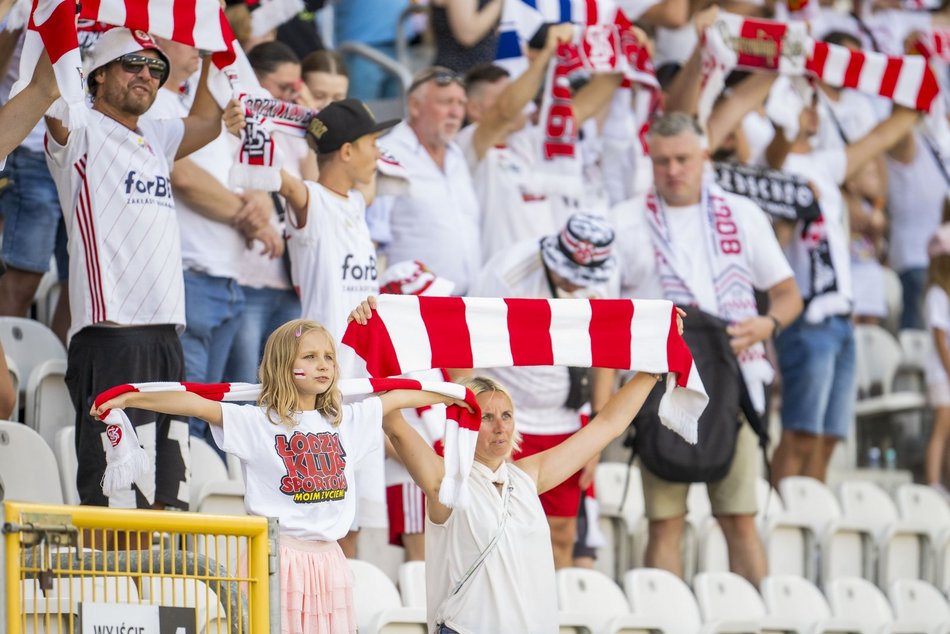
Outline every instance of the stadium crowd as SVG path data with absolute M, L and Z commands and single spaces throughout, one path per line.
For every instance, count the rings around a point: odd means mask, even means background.
M 496 586 L 517 588 L 538 572 L 537 592 L 553 594 L 553 569 L 592 565 L 597 518 L 593 481 L 601 447 L 624 432 L 633 414 L 649 529 L 644 565 L 681 574 L 689 483 L 707 482 L 711 507 L 727 541 L 730 568 L 757 586 L 769 571 L 756 523 L 756 479 L 770 411 L 777 410 L 782 426 L 771 456 L 772 485 L 791 475 L 826 480 L 831 457 L 854 425 L 856 395 L 855 324 L 882 324 L 888 317 L 885 277 L 894 270 L 903 287 L 899 328 L 931 330 L 934 349 L 925 363 L 933 426 L 925 463 L 925 481 L 950 502 L 944 474 L 950 429 L 950 171 L 948 54 L 928 46 L 950 32 L 950 6 L 898 0 L 812 0 L 794 8 L 767 0 L 617 0 L 628 21 L 616 22 L 604 62 L 596 27 L 539 19 L 526 34 L 502 19 L 510 5 L 544 5 L 526 0 L 414 0 L 407 20 L 409 0 L 309 0 L 277 21 L 267 7 L 290 2 L 228 0 L 225 12 L 252 73 L 246 93 L 314 110 L 303 135 L 274 133 L 275 172 L 235 185 L 252 124 L 242 101 L 216 86 L 210 58 L 186 44 L 128 29 L 79 24 L 90 115 L 83 127 L 68 127 L 48 109 L 60 94 L 45 53 L 25 88 L 7 98 L 19 77 L 25 30 L 7 17 L 0 32 L 0 97 L 2 260 L 0 315 L 27 317 L 41 280 L 53 267 L 62 289 L 50 326 L 69 349 L 65 380 L 76 411 L 77 486 L 82 504 L 126 508 L 188 509 L 189 443 L 202 442 L 247 464 L 248 512 L 278 516 L 288 528 L 282 558 L 316 554 L 308 539 L 354 557 L 360 527 L 384 527 L 409 560 L 425 560 L 427 551 L 452 564 L 429 577 L 452 596 L 430 593 L 430 619 L 444 632 L 555 631 L 550 601 L 492 592 L 483 580 L 464 586 L 476 558 Z M 460 522 L 437 498 L 444 471 L 426 450 L 441 446 L 446 403 L 393 393 L 358 407 L 322 400 L 338 379 L 360 376 L 355 360 L 335 351 L 350 321 L 365 322 L 376 295 L 667 300 L 685 309 L 685 335 L 710 397 L 695 448 L 673 442 L 657 421 L 658 377 L 596 367 L 433 368 L 412 378 L 461 381 L 473 389 L 484 414 L 473 476 L 485 490 Z M 291 411 L 315 409 L 344 430 L 347 485 L 333 515 L 305 516 L 280 486 L 282 463 L 264 438 L 241 437 L 237 425 L 316 423 L 250 418 L 232 406 L 148 399 L 123 401 L 153 460 L 150 479 L 104 494 L 105 431 L 94 398 L 114 385 L 160 381 L 264 383 L 263 403 L 277 408 L 280 380 L 298 387 Z M 729 26 L 756 18 L 809 26 L 805 36 L 852 54 L 844 74 L 859 73 L 877 53 L 896 59 L 926 58 L 939 88 L 931 104 L 914 109 L 880 88 L 845 88 L 828 73 L 796 74 L 745 60 L 766 35 Z M 353 606 L 312 607 L 289 591 L 304 620 L 286 631 L 346 631 Z M 402 58 L 409 43 L 435 60 L 404 84 L 371 57 Z M 13 411 L 13 393 L 0 366 L 0 419 Z M 534 455 L 567 458 L 581 469 L 562 474 Z M 379 121 L 370 110 L 400 102 L 402 117 Z M 715 48 L 717 41 L 732 45 L 739 66 Z M 354 417 L 373 432 L 349 432 Z M 536 487 L 538 497 L 501 490 Z M 278 461 L 269 472 L 252 461 Z M 313 378 L 317 397 L 300 387 Z M 495 528 L 497 513 L 513 519 Z

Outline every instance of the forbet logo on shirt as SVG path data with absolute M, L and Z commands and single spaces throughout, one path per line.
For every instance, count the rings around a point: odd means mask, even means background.
M 344 470 L 346 463 L 346 454 L 340 442 L 338 434 L 326 432 L 315 433 L 304 433 L 297 431 L 289 439 L 283 435 L 275 435 L 275 448 L 287 471 L 287 475 L 281 478 L 280 491 L 286 495 L 291 496 L 295 503 L 316 503 L 343 499 L 348 488 Z
M 174 208 L 174 204 L 170 180 L 166 176 L 157 175 L 152 179 L 134 170 L 129 170 L 123 183 L 127 199 L 127 204 L 156 204 L 168 207 Z

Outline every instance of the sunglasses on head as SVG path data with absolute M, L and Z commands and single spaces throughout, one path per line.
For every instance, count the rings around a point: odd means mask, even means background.
M 132 74 L 136 74 L 140 73 L 143 67 L 147 67 L 150 75 L 153 79 L 160 80 L 164 77 L 167 71 L 167 65 L 165 61 L 160 59 L 131 53 L 119 57 L 116 61 L 120 63 L 124 71 Z
M 440 87 L 444 87 L 454 83 L 456 83 L 464 88 L 464 82 L 462 78 L 451 70 L 442 68 L 436 68 L 425 73 L 412 82 L 406 94 L 411 93 L 422 85 L 431 81 Z

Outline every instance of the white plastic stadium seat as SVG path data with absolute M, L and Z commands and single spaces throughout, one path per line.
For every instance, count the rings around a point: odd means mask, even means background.
M 746 579 L 732 572 L 699 573 L 694 579 L 694 590 L 704 622 L 711 623 L 723 621 L 744 621 L 757 624 L 763 631 L 776 632 L 798 632 L 803 624 L 801 620 L 778 616 L 769 616 L 758 592 Z
M 920 329 L 904 329 L 899 332 L 899 341 L 902 352 L 901 361 L 898 372 L 898 378 L 911 379 L 910 386 L 919 391 L 925 390 L 925 366 L 933 344 L 932 334 L 928 331 Z
M 1 316 L 0 321 L 0 337 L 5 353 L 14 360 L 20 372 L 21 382 L 21 390 L 25 387 L 23 383 L 31 374 L 35 368 L 44 362 L 53 359 L 66 360 L 66 351 L 62 343 L 50 329 L 37 321 L 30 319 L 6 316 Z
M 896 618 L 902 621 L 922 620 L 932 634 L 950 634 L 950 608 L 945 597 L 933 586 L 925 581 L 917 580 L 898 580 L 891 585 L 888 593 Z
M 53 445 L 53 449 L 59 466 L 60 476 L 64 502 L 70 505 L 80 505 L 80 500 L 76 481 L 78 466 L 78 460 L 75 445 L 75 427 L 71 426 L 58 431 Z
M 644 504 L 640 471 L 638 467 L 616 462 L 603 462 L 598 464 L 595 473 L 595 488 L 597 500 L 600 506 L 600 523 L 602 532 L 614 546 L 612 549 L 601 549 L 598 553 L 597 569 L 617 579 L 626 570 L 639 564 L 639 555 L 645 547 L 646 537 L 646 525 L 644 517 Z
M 934 574 L 932 576 L 937 586 L 945 593 L 950 589 L 950 508 L 941 494 L 928 486 L 917 484 L 904 484 L 897 488 L 896 499 L 901 518 L 926 526 L 930 533 L 931 559 Z
M 761 594 L 769 615 L 799 621 L 803 627 L 797 631 L 802 634 L 862 634 L 860 623 L 833 618 L 827 601 L 818 588 L 808 580 L 796 575 L 779 575 L 763 578 L 761 586 Z
M 891 607 L 883 593 L 869 581 L 859 578 L 839 578 L 829 582 L 825 591 L 835 617 L 855 621 L 861 625 L 862 634 L 929 634 L 927 627 L 919 621 L 915 622 L 897 621 Z
M 28 379 L 25 391 L 25 423 L 39 433 L 49 445 L 53 445 L 57 432 L 61 429 L 75 426 L 75 410 L 65 381 L 66 361 L 61 359 L 52 359 L 42 363 L 33 370 Z
M 402 606 L 399 593 L 391 581 L 382 570 L 365 561 L 349 559 L 347 561 L 354 576 L 354 587 L 353 592 L 357 619 L 360 632 L 387 634 L 426 634 L 426 614 L 424 608 Z
M 628 571 L 624 577 L 624 591 L 633 614 L 646 620 L 655 620 L 659 625 L 659 629 L 663 634 L 732 633 L 739 634 L 759 630 L 756 623 L 725 621 L 704 624 L 695 598 L 690 589 L 682 579 L 666 570 L 643 568 Z
M 226 464 L 212 447 L 206 441 L 191 437 L 191 476 L 190 489 L 191 495 L 190 510 L 205 513 L 232 515 L 246 515 L 243 497 L 245 492 L 243 481 L 230 480 Z
M 855 413 L 858 418 L 924 408 L 927 404 L 925 395 L 915 391 L 894 391 L 894 379 L 902 360 L 903 354 L 899 343 L 889 332 L 878 326 L 861 324 L 855 326 L 856 356 L 856 381 L 858 392 L 858 399 L 855 406 Z M 872 396 L 871 392 L 878 388 L 881 394 Z
M 784 574 L 801 576 L 813 581 L 817 581 L 816 550 L 816 538 L 809 524 L 786 509 L 778 492 L 773 489 L 768 481 L 760 477 L 757 481 L 757 523 L 769 563 L 769 569 L 772 574 Z
M 398 582 L 402 605 L 406 607 L 413 607 L 426 608 L 426 594 L 425 561 L 408 561 L 401 564 L 398 570 Z
M 12 413 L 10 413 L 10 420 L 15 421 L 19 420 L 20 401 L 21 373 L 14 359 L 5 354 L 5 359 L 11 379 L 14 392 L 14 407 Z
M 52 450 L 35 431 L 22 424 L 8 421 L 0 421 L 0 487 L 3 491 L 3 499 L 52 504 L 63 504 L 63 499 L 58 466 Z
M 820 567 L 820 579 L 822 586 L 826 586 L 828 581 L 837 577 L 855 577 L 874 578 L 873 557 L 874 536 L 870 528 L 850 521 L 844 518 L 838 501 L 825 484 L 815 479 L 802 476 L 791 476 L 783 479 L 778 486 L 787 510 L 810 526 L 819 545 Z
M 877 564 L 877 581 L 879 586 L 887 587 L 897 579 L 914 579 L 925 578 L 929 545 L 929 531 L 925 524 L 901 519 L 894 503 L 885 491 L 870 481 L 845 481 L 839 487 L 839 495 L 844 515 L 848 520 L 868 526 L 875 536 L 878 551 Z
M 194 608 L 196 621 L 200 634 L 224 634 L 228 631 L 227 624 L 227 611 L 221 604 L 217 595 L 208 584 L 196 579 L 189 579 L 145 576 L 140 580 L 139 589 L 143 602 L 155 605 L 190 608 Z
M 586 624 L 587 629 L 598 634 L 605 634 L 641 632 L 645 634 L 658 629 L 662 630 L 657 619 L 632 614 L 623 592 L 615 582 L 606 575 L 595 570 L 580 568 L 563 568 L 556 571 L 558 603 L 561 612 L 560 619 L 562 629 L 567 625 L 576 627 L 580 624 Z

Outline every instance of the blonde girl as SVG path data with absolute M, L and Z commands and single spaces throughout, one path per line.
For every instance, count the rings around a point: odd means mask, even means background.
M 245 506 L 250 514 L 280 518 L 281 632 L 296 634 L 337 634 L 357 631 L 350 574 L 337 540 L 346 534 L 355 518 L 356 495 L 354 472 L 360 460 L 383 450 L 379 432 L 383 416 L 393 411 L 455 401 L 429 392 L 396 390 L 344 406 L 338 385 L 339 370 L 334 342 L 324 327 L 310 320 L 294 320 L 276 329 L 266 343 L 259 371 L 261 390 L 257 405 L 237 405 L 208 400 L 191 392 L 128 392 L 104 403 L 92 413 L 99 417 L 111 408 L 136 408 L 180 416 L 195 416 L 211 424 L 215 443 L 241 460 L 246 484 Z
M 925 475 L 928 484 L 938 490 L 950 501 L 950 492 L 942 483 L 944 460 L 950 440 L 950 221 L 950 200 L 944 202 L 943 223 L 928 244 L 929 267 L 928 272 L 928 286 L 924 301 L 926 322 L 933 337 L 933 345 L 926 368 L 926 376 L 930 401 L 934 411 L 933 426 L 925 457 Z

